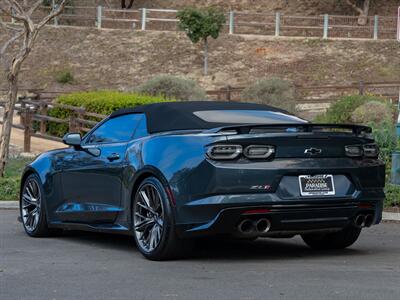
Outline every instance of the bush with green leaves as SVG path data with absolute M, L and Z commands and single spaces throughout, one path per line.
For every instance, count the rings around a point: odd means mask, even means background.
M 351 121 L 356 124 L 378 124 L 384 122 L 390 122 L 393 118 L 393 110 L 390 104 L 380 101 L 369 101 L 355 109 L 351 115 Z
M 385 189 L 385 193 L 386 197 L 385 202 L 385 207 L 389 207 L 400 206 L 400 186 L 395 184 L 387 183 Z
M 206 100 L 206 92 L 194 81 L 168 75 L 161 75 L 153 78 L 141 85 L 137 90 L 138 93 L 154 96 L 161 96 L 167 99 L 174 99 L 183 101 L 194 100 Z
M 384 98 L 379 96 L 371 95 L 351 95 L 349 96 L 345 96 L 341 98 L 336 102 L 331 105 L 327 112 L 321 115 L 317 116 L 314 120 L 315 123 L 333 123 L 337 124 L 342 123 L 352 123 L 351 117 L 354 111 L 359 107 L 364 104 L 368 102 L 374 101 L 383 102 L 388 101 Z
M 56 103 L 85 108 L 87 112 L 92 112 L 100 114 L 107 115 L 119 109 L 160 102 L 172 101 L 174 100 L 167 100 L 163 97 L 158 97 L 143 95 L 136 93 L 126 93 L 115 91 L 93 91 L 91 92 L 78 92 L 60 96 L 56 99 Z M 48 132 L 49 134 L 61 137 L 68 132 L 68 125 L 51 122 L 48 122 Z M 70 110 L 61 108 L 53 108 L 48 111 L 49 116 L 64 119 L 68 119 L 74 113 Z M 99 121 L 98 119 L 92 117 L 92 120 Z
M 248 87 L 243 91 L 241 97 L 246 101 L 270 105 L 275 107 L 280 108 L 292 113 L 296 113 L 296 101 L 295 97 L 294 86 L 288 81 L 277 78 L 273 78 L 271 79 L 259 80 L 259 81 Z
M 56 75 L 55 78 L 58 83 L 65 84 L 70 84 L 74 82 L 74 77 L 70 70 L 61 70 L 63 71 L 59 71 Z
M 372 127 L 373 131 L 373 136 L 377 145 L 379 146 L 380 152 L 380 158 L 385 162 L 386 166 L 386 179 L 389 180 L 390 178 L 392 155 L 393 152 L 396 151 L 398 144 L 398 140 L 394 123 L 390 119 L 382 122 L 376 123 L 369 123 L 368 125 Z
M 206 8 L 186 8 L 182 10 L 177 13 L 177 17 L 179 20 L 179 28 L 184 31 L 192 42 L 196 44 L 200 41 L 203 41 L 204 47 L 204 75 L 208 75 L 208 38 L 211 37 L 217 39 L 226 22 L 226 18 L 224 12 L 218 8 L 212 7 Z

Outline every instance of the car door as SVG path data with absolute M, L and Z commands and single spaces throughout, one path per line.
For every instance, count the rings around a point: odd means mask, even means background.
M 115 219 L 121 210 L 121 195 L 123 170 L 126 165 L 125 155 L 128 143 L 132 138 L 138 124 L 143 116 L 143 114 L 128 114 L 108 119 L 98 126 L 83 139 L 81 149 L 77 149 L 72 151 L 69 156 L 64 159 L 62 170 L 62 178 L 63 204 L 58 211 L 59 216 L 62 221 L 68 222 L 91 223 L 112 223 Z M 93 155 L 89 148 L 95 149 L 100 155 Z

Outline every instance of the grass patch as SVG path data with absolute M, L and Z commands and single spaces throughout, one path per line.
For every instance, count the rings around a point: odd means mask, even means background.
M 8 164 L 6 166 L 5 175 L 2 179 L 0 176 L 0 201 L 9 200 L 18 200 L 19 198 L 20 177 L 26 165 L 30 163 L 33 159 L 25 158 L 14 158 L 9 160 Z

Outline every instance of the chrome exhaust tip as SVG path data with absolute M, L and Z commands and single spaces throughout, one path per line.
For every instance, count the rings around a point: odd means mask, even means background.
M 354 225 L 359 228 L 360 228 L 364 227 L 365 223 L 365 216 L 361 214 L 357 216 L 356 217 L 354 220 Z
M 373 223 L 374 219 L 374 216 L 371 214 L 367 214 L 369 215 L 366 215 L 364 222 L 364 226 L 367 227 L 371 227 Z
M 258 233 L 266 233 L 270 230 L 271 226 L 271 222 L 267 219 L 260 219 L 255 223 L 255 227 Z
M 241 221 L 238 226 L 238 230 L 243 234 L 248 234 L 254 231 L 254 227 L 253 223 L 250 219 L 246 219 L 242 221 Z

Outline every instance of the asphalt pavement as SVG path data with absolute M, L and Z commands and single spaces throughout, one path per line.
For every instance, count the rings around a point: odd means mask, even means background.
M 70 232 L 58 237 L 38 239 L 28 237 L 24 232 L 22 226 L 17 220 L 17 210 L 0 210 L 0 300 L 23 299 L 75 299 L 203 299 L 374 299 L 400 299 L 400 223 L 386 223 L 364 230 L 358 242 L 349 249 L 338 251 L 312 251 L 305 246 L 300 238 L 286 239 L 260 239 L 254 242 L 225 242 L 214 240 L 200 243 L 190 257 L 184 260 L 164 262 L 153 262 L 145 260 L 136 249 L 133 239 L 129 237 L 77 232 Z

